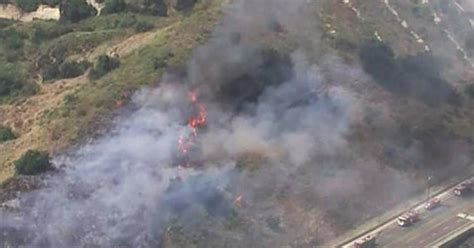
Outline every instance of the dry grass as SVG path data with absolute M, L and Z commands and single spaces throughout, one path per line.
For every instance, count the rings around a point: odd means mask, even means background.
M 121 66 L 98 80 L 91 82 L 85 75 L 74 79 L 55 81 L 49 84 L 42 85 L 40 93 L 25 100 L 0 106 L 0 123 L 13 127 L 20 137 L 16 140 L 0 145 L 0 183 L 13 175 L 12 162 L 28 149 L 38 149 L 56 153 L 60 152 L 75 143 L 94 133 L 98 125 L 105 123 L 108 118 L 112 117 L 115 106 L 115 101 L 121 97 L 123 91 L 132 91 L 144 85 L 150 85 L 156 82 L 164 70 L 159 68 L 155 70 L 153 63 L 153 58 L 173 55 L 166 63 L 175 65 L 182 64 L 189 56 L 194 47 L 200 44 L 213 29 L 219 18 L 222 0 L 215 0 L 198 5 L 192 15 L 171 17 L 170 20 L 160 20 L 161 25 L 149 32 L 131 35 L 122 35 L 87 52 L 91 59 L 102 53 L 113 53 L 119 56 L 121 61 Z M 70 36 L 77 36 L 73 32 Z

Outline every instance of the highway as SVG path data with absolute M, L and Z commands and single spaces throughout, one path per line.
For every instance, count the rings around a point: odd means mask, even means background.
M 463 227 L 472 224 L 472 221 L 467 219 L 458 217 L 458 213 L 464 213 L 474 215 L 474 198 L 467 199 L 455 197 L 454 196 L 444 201 L 443 205 L 434 210 L 423 212 L 421 215 L 421 220 L 409 227 L 401 227 L 394 223 L 378 233 L 377 238 L 377 243 L 379 247 L 430 247 L 436 244 L 438 240 Z
M 441 205 L 433 210 L 425 210 L 422 203 L 414 209 L 420 213 L 420 220 L 412 225 L 407 227 L 400 227 L 396 222 L 396 218 L 379 227 L 367 234 L 376 236 L 377 247 L 392 247 L 396 248 L 403 247 L 432 247 L 444 238 L 461 229 L 473 224 L 474 220 L 474 196 L 468 197 L 458 197 L 454 195 L 451 189 L 437 196 L 438 199 L 441 199 Z M 354 241 L 345 244 L 342 247 L 346 248 L 353 247 Z M 470 218 L 462 218 L 457 215 L 461 213 L 467 214 Z M 355 240 L 356 241 L 367 235 L 365 235 Z

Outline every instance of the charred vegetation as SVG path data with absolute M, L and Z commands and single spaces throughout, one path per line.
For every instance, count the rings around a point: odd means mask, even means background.
M 426 52 L 415 55 L 400 56 L 396 57 L 391 47 L 384 43 L 376 40 L 367 41 L 362 47 L 359 54 L 364 70 L 374 78 L 375 82 L 394 94 L 413 97 L 422 101 L 431 106 L 438 106 L 447 103 L 457 103 L 456 98 L 459 98 L 458 94 L 443 77 L 442 73 L 445 65 L 440 58 Z

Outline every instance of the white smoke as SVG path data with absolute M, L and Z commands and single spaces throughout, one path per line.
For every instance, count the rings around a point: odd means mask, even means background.
M 348 141 L 353 127 L 363 121 L 368 107 L 361 95 L 351 89 L 357 82 L 366 79 L 361 70 L 345 64 L 335 57 L 327 57 L 317 60 L 305 56 L 308 50 L 318 53 L 319 48 L 318 25 L 311 8 L 305 0 L 291 1 L 241 0 L 227 7 L 223 23 L 208 43 L 197 49 L 188 65 L 186 78 L 165 75 L 157 89 L 143 89 L 134 96 L 131 105 L 134 111 L 118 118 L 108 134 L 70 154 L 55 159 L 55 164 L 63 168 L 48 178 L 46 188 L 21 196 L 21 210 L 17 213 L 0 212 L 0 229 L 8 234 L 0 237 L 0 244 L 15 244 L 30 247 L 160 247 L 171 223 L 177 222 L 190 230 L 201 228 L 221 239 L 236 240 L 234 233 L 225 232 L 220 223 L 239 210 L 232 203 L 236 194 L 241 193 L 253 208 L 247 212 L 252 224 L 241 233 L 240 243 L 231 243 L 236 247 L 268 246 L 271 239 L 280 240 L 286 245 L 299 238 L 297 232 L 304 229 L 306 225 L 293 226 L 298 231 L 267 237 L 263 218 L 283 212 L 278 200 L 284 195 L 306 202 L 308 209 L 325 209 L 349 201 L 366 190 L 371 193 L 361 198 L 363 202 L 374 202 L 373 194 L 380 197 L 367 182 L 379 175 L 385 180 L 376 183 L 387 192 L 396 188 L 403 179 L 389 176 L 394 171 L 381 169 L 375 160 L 366 163 L 359 155 Z M 244 74 L 261 73 L 266 62 L 261 53 L 262 46 L 252 41 L 270 29 L 279 24 L 285 32 L 291 32 L 300 49 L 293 53 L 288 64 L 280 63 L 264 76 L 279 82 L 264 87 L 255 100 L 242 103 L 242 108 L 232 108 L 219 91 L 223 84 L 231 83 Z M 190 131 L 186 123 L 192 108 L 187 98 L 188 90 L 196 90 L 207 109 L 209 122 L 205 128 L 199 129 L 193 152 L 189 153 L 191 169 L 180 167 L 182 156 L 178 148 L 179 136 Z M 254 175 L 235 165 L 248 155 L 257 154 L 260 159 L 258 172 Z

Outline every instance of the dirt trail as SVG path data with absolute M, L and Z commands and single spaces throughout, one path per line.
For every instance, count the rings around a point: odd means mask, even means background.
M 29 149 L 41 149 L 45 142 L 49 142 L 44 140 L 45 130 L 41 123 L 42 116 L 47 112 L 55 109 L 63 103 L 65 96 L 80 89 L 81 86 L 89 81 L 87 74 L 76 78 L 59 80 L 52 83 L 41 85 L 41 89 L 39 93 L 23 101 L 7 105 L 0 105 L 0 125 L 8 126 L 13 128 L 15 133 L 19 134 L 19 138 L 17 139 L 0 145 L 0 182 L 10 177 L 13 173 L 13 169 L 12 162 Z M 135 34 L 118 41 L 114 44 L 106 48 L 106 53 L 113 56 L 123 57 L 150 43 L 161 32 L 165 32 L 169 27 L 148 32 Z M 91 61 L 104 52 L 99 46 L 86 57 Z M 52 145 L 60 150 L 64 144 L 57 143 Z M 51 144 L 47 144 L 49 149 Z M 49 136 L 54 135 L 48 133 Z
M 19 135 L 18 139 L 5 143 L 0 145 L 0 157 L 3 157 L 0 163 L 4 163 L 6 167 L 0 169 L 0 182 L 11 176 L 12 170 L 11 162 L 29 149 L 41 149 L 40 128 L 41 130 L 41 120 L 46 111 L 51 110 L 62 103 L 66 95 L 72 92 L 88 81 L 87 76 L 83 76 L 73 79 L 59 80 L 50 84 L 43 85 L 39 93 L 23 101 L 10 105 L 0 105 L 0 124 L 7 126 L 12 127 L 15 133 Z
M 171 29 L 172 29 L 174 25 L 171 25 L 166 27 L 148 32 L 142 33 L 138 33 L 130 36 L 124 39 L 122 39 L 109 46 L 104 50 L 99 48 L 93 51 L 83 58 L 93 62 L 98 56 L 104 53 L 110 56 L 117 57 L 123 57 L 128 55 L 142 47 L 152 42 L 159 33 L 166 32 Z
M 18 20 L 24 22 L 29 22 L 35 19 L 55 20 L 59 20 L 60 16 L 60 12 L 59 8 L 55 7 L 51 7 L 46 5 L 40 5 L 36 11 L 28 13 L 23 12 L 23 11 L 14 5 L 10 4 L 0 4 L 0 18 L 11 19 Z
M 156 33 L 152 32 L 148 32 L 150 33 L 145 33 L 134 35 L 123 41 L 117 44 L 108 51 L 109 55 L 113 55 L 124 56 L 129 54 L 133 51 L 141 47 L 145 44 L 149 43 L 156 35 Z

